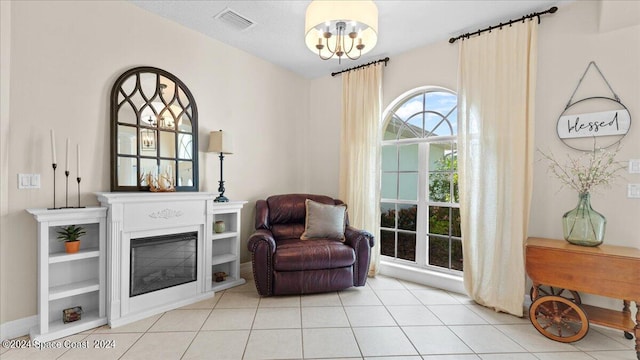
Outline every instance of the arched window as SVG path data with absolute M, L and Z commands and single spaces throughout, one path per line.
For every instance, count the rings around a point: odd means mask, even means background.
M 382 147 L 381 182 L 381 251 L 385 260 L 397 261 L 454 273 L 462 271 L 462 253 L 458 188 L 457 159 L 457 96 L 453 91 L 438 87 L 423 87 L 409 91 L 398 98 L 385 111 Z

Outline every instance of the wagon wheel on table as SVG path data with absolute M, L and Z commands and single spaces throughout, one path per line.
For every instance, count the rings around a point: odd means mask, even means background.
M 560 296 L 572 301 L 577 304 L 581 304 L 581 299 L 579 294 L 577 291 L 554 287 L 543 285 L 538 285 L 538 298 L 542 296 L 547 296 L 551 295 Z M 530 290 L 530 297 L 531 301 L 535 301 L 537 298 L 534 299 L 533 295 L 534 291 L 533 285 Z
M 529 311 L 530 320 L 536 329 L 547 338 L 564 343 L 574 342 L 583 338 L 587 333 L 589 329 L 589 324 L 585 313 L 580 306 L 572 301 L 560 296 L 554 295 L 548 296 L 540 296 L 531 305 Z

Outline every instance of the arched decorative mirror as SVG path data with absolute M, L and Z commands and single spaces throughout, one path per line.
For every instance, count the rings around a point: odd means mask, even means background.
M 111 93 L 111 191 L 198 191 L 197 108 L 192 94 L 182 81 L 167 71 L 152 67 L 136 67 L 125 72 L 116 80 Z

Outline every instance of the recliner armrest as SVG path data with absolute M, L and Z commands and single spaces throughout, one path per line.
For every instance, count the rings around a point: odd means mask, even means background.
M 265 296 L 269 296 L 273 294 L 272 284 L 273 282 L 273 262 L 272 258 L 276 250 L 276 243 L 271 231 L 266 229 L 258 229 L 249 237 L 247 245 L 248 249 L 252 254 L 252 265 L 256 287 L 259 294 Z
M 357 229 L 352 226 L 347 226 L 345 230 L 345 244 L 349 245 L 355 249 L 359 246 L 359 241 L 365 241 L 368 245 L 369 248 L 373 247 L 375 242 L 374 237 L 371 233 L 364 230 Z
M 354 286 L 365 286 L 367 276 L 369 269 L 370 257 L 371 253 L 371 249 L 374 245 L 374 238 L 372 234 L 366 231 L 357 229 L 351 226 L 347 226 L 345 230 L 345 244 L 352 247 L 354 249 L 356 257 L 356 261 L 353 268 L 354 282 Z
M 271 256 L 275 252 L 276 246 L 275 240 L 271 231 L 264 229 L 258 229 L 249 237 L 247 246 L 249 251 L 254 252 L 256 248 L 262 244 L 267 245 L 270 250 Z

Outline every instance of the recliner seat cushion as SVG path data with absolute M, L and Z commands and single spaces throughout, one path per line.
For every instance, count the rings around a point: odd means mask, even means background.
M 273 268 L 277 271 L 298 271 L 339 268 L 343 267 L 352 266 L 355 262 L 355 253 L 354 249 L 338 241 L 329 239 L 315 239 L 311 242 L 298 239 L 287 239 L 277 241 L 277 249 L 273 258 Z

